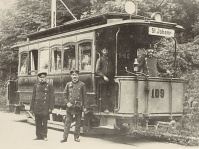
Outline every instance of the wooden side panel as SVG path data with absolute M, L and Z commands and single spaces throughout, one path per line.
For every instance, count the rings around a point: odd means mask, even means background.
M 136 99 L 138 99 L 138 113 L 155 114 L 164 114 L 177 113 L 181 113 L 183 109 L 183 82 L 181 81 L 162 80 L 162 82 L 160 78 L 155 80 L 149 80 L 148 83 L 148 92 L 146 89 L 146 80 L 139 80 L 137 86 L 136 79 L 131 79 L 125 78 L 127 79 L 119 78 L 121 79 L 116 79 L 116 81 L 119 85 L 118 102 L 119 100 L 119 109 L 118 113 L 135 113 L 136 108 L 135 107 L 136 103 Z

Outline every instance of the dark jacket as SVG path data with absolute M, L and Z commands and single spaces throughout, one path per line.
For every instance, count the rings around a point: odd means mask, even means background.
M 51 85 L 47 83 L 39 83 L 34 85 L 33 90 L 32 99 L 30 109 L 31 110 L 35 113 L 33 114 L 41 114 L 45 115 L 49 114 L 49 109 L 53 110 L 54 106 L 55 98 L 54 91 L 54 87 Z
M 141 71 L 146 74 L 147 74 L 151 77 L 155 77 L 158 76 L 158 72 L 161 73 L 166 73 L 167 69 L 166 69 L 161 65 L 156 57 L 151 57 L 145 56 L 138 60 L 139 64 L 138 65 L 139 70 L 137 71 Z
M 79 81 L 75 83 L 74 84 L 71 80 L 71 82 L 68 82 L 65 87 L 63 95 L 63 99 L 67 100 L 66 101 L 66 105 L 70 102 L 70 103 L 74 105 L 72 107 L 68 107 L 66 106 L 67 108 L 66 107 L 67 112 L 70 112 L 72 114 L 76 114 L 81 113 L 83 108 L 85 107 L 86 109 L 86 103 L 87 93 L 85 83 L 81 82 L 83 81 Z M 82 104 L 82 106 L 80 107 L 75 106 L 75 104 Z
M 113 67 L 114 69 L 114 64 L 112 62 L 108 57 L 103 56 L 99 58 L 96 63 L 96 74 L 102 77 L 105 76 L 109 78 L 110 80 L 114 75 L 114 71 Z

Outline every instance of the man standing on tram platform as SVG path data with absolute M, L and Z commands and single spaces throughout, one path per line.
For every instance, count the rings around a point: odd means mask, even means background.
M 106 47 L 104 48 L 102 48 L 101 53 L 102 51 L 102 56 L 97 60 L 96 65 L 96 74 L 100 76 L 101 77 L 100 79 L 99 86 L 101 94 L 102 105 L 101 110 L 106 113 L 108 114 L 110 110 L 111 111 L 113 112 L 114 105 L 112 100 L 114 95 L 114 65 L 111 60 L 108 56 L 108 51 Z
M 85 83 L 79 80 L 79 71 L 77 70 L 70 72 L 72 80 L 72 81 L 67 83 L 64 90 L 63 97 L 66 101 L 66 117 L 64 126 L 64 130 L 63 139 L 59 142 L 63 143 L 68 141 L 67 140 L 69 133 L 71 125 L 71 122 L 72 124 L 75 120 L 75 126 L 74 139 L 76 142 L 80 142 L 79 135 L 80 137 L 80 129 L 81 123 L 82 111 L 86 111 L 86 107 L 85 102 L 86 102 L 87 94 Z
M 30 109 L 31 113 L 34 113 L 35 117 L 36 129 L 36 138 L 33 140 L 43 140 L 47 141 L 47 123 L 49 116 L 49 114 L 51 114 L 54 107 L 55 98 L 54 91 L 54 87 L 50 84 L 47 83 L 46 80 L 47 73 L 45 72 L 40 72 L 39 74 L 38 72 L 39 81 L 40 82 L 34 85 L 32 99 Z
M 151 77 L 157 77 L 158 75 L 158 73 L 165 73 L 170 74 L 170 71 L 162 66 L 158 60 L 154 55 L 154 50 L 150 48 L 148 49 L 147 50 L 147 55 L 143 56 L 139 59 L 138 60 L 138 71 L 142 71 L 145 74 L 149 75 Z

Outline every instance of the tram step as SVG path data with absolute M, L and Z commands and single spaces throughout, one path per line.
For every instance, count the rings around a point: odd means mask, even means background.
M 110 135 L 118 133 L 114 128 L 113 126 L 105 126 L 93 127 L 89 128 L 84 126 L 83 129 L 83 133 L 86 134 L 98 134 L 98 135 L 102 134 L 106 135 Z

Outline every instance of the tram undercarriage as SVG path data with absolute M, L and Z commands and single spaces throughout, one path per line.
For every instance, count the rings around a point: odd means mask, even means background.
M 171 131 L 176 129 L 177 122 L 182 115 L 180 114 L 173 115 L 173 120 L 170 119 L 172 118 L 168 115 L 163 117 L 148 117 L 140 116 L 140 117 L 129 115 L 129 117 L 124 117 L 120 115 L 110 113 L 108 116 L 106 113 L 101 113 L 101 115 L 97 114 L 93 114 L 96 116 L 94 117 L 85 119 L 86 115 L 82 120 L 82 122 L 81 133 L 88 134 L 123 134 L 123 135 L 127 134 L 131 134 L 135 132 L 137 133 L 142 132 L 146 132 L 149 130 L 157 131 L 162 128 L 166 130 L 171 130 Z M 64 119 L 65 115 L 63 115 L 51 114 L 48 123 L 48 127 L 55 129 L 63 130 L 64 126 Z M 34 117 L 35 116 L 28 112 L 27 117 L 27 122 L 33 124 L 35 124 Z M 70 131 L 74 131 L 74 129 L 75 123 L 73 123 L 71 127 L 73 129 Z M 62 120 L 62 122 L 58 121 L 54 121 L 58 119 Z

